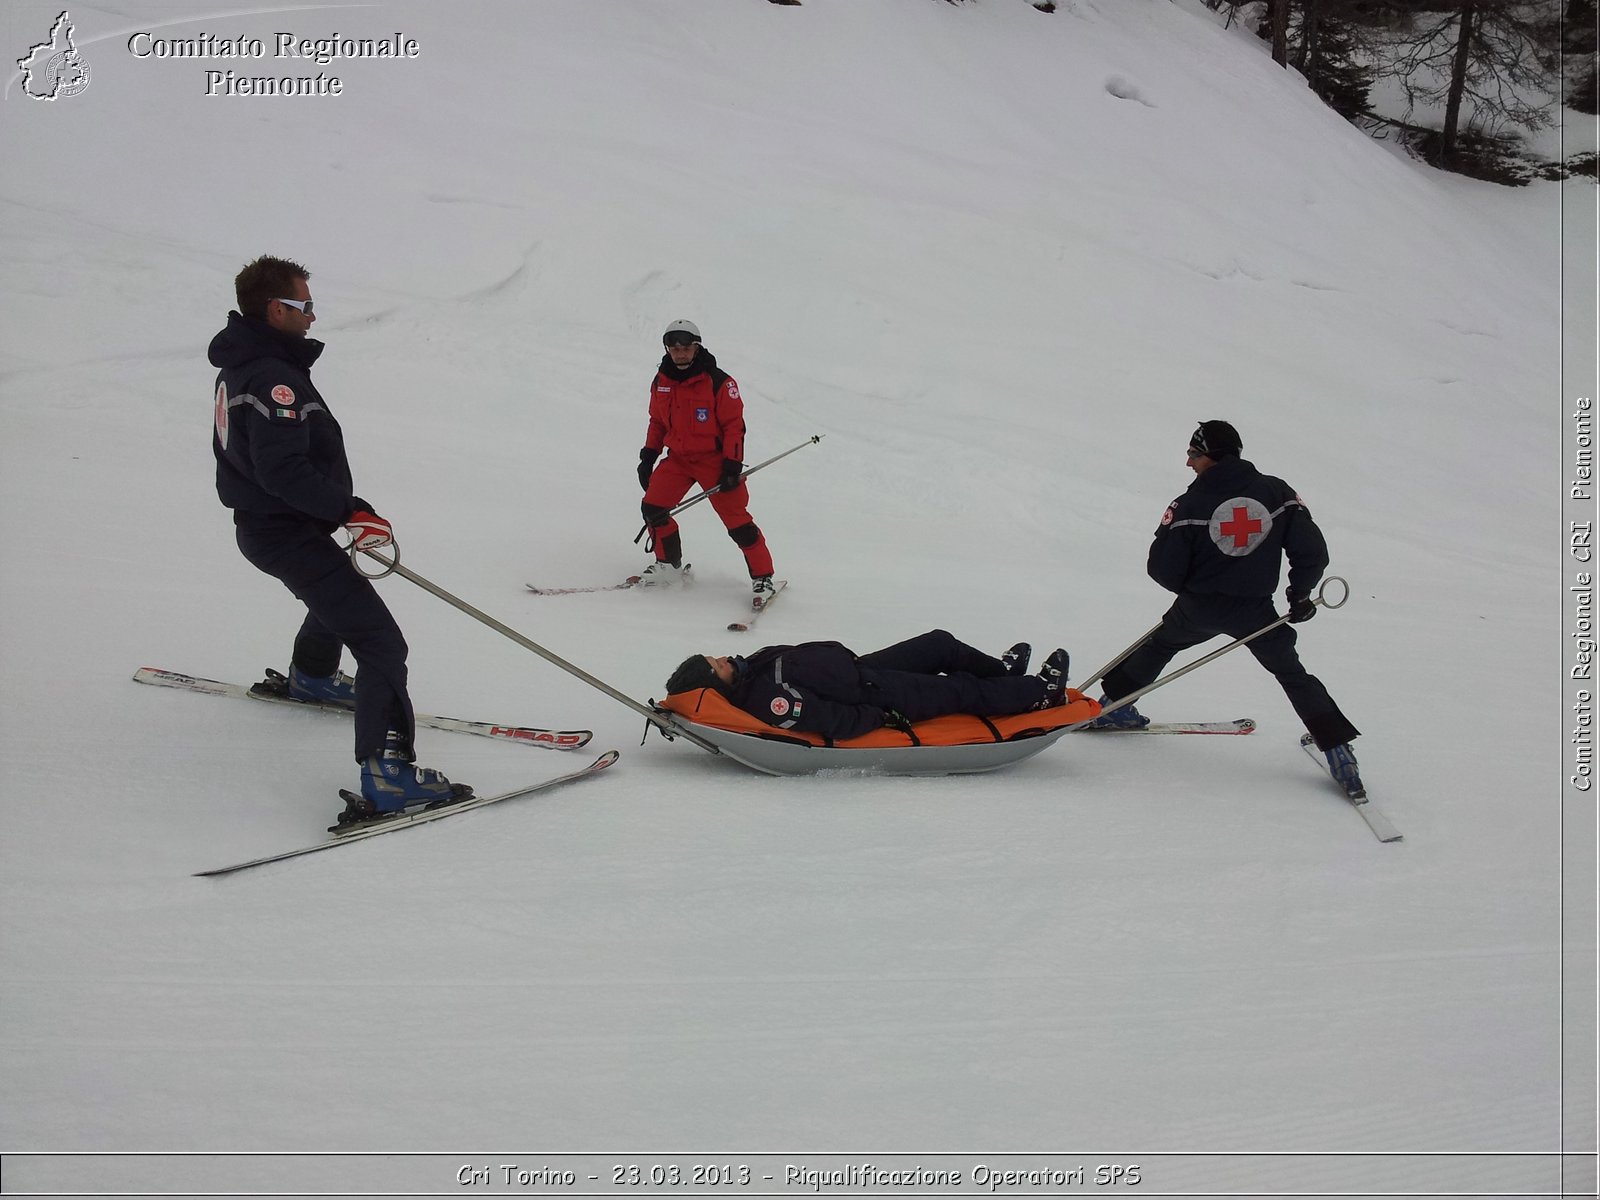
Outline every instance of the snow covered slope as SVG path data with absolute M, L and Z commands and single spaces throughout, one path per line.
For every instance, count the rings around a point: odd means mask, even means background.
M 47 104 L 7 90 L 0 234 L 0 697 L 3 1148 L 21 1150 L 449 1150 L 457 1147 L 1410 1152 L 1553 1151 L 1594 1113 L 1562 1111 L 1561 987 L 1594 965 L 1563 953 L 1555 506 L 1560 494 L 1561 186 L 1509 191 L 1432 172 L 1365 138 L 1194 1 L 1063 0 L 1050 16 L 1019 0 L 536 2 L 266 10 L 132 1 L 70 10 L 91 86 Z M 1294 483 L 1327 533 L 1351 603 L 1301 628 L 1302 653 L 1360 728 L 1363 775 L 1406 841 L 1382 847 L 1295 747 L 1300 728 L 1272 680 L 1240 653 L 1158 692 L 1142 707 L 1160 719 L 1257 717 L 1251 738 L 1074 739 L 997 776 L 932 781 L 765 778 L 641 733 L 636 715 L 397 578 L 380 585 L 409 636 L 414 700 L 430 712 L 593 730 L 623 761 L 593 784 L 215 883 L 188 874 L 316 837 L 355 778 L 346 727 L 320 716 L 134 687 L 141 664 L 245 681 L 286 660 L 298 606 L 240 558 L 212 489 L 208 340 L 233 305 L 232 275 L 261 252 L 306 263 L 327 348 L 316 377 L 346 429 L 359 490 L 395 524 L 408 566 L 638 699 L 654 695 L 685 653 L 744 648 L 724 629 L 747 588 L 738 554 L 704 504 L 684 518 L 692 591 L 538 598 L 522 585 L 606 582 L 642 567 L 635 461 L 661 328 L 687 315 L 745 392 L 752 459 L 826 435 L 752 482 L 752 507 L 791 586 L 749 644 L 835 637 L 863 650 L 939 625 L 980 646 L 1068 646 L 1080 679 L 1156 620 L 1168 600 L 1143 574 L 1149 532 L 1188 479 L 1182 451 L 1198 419 L 1233 420 L 1253 461 Z M 128 37 L 273 36 L 413 37 L 417 58 L 326 63 L 136 58 Z M 487 794 L 577 764 L 544 752 L 431 733 L 421 758 Z M 293 99 L 206 95 L 206 71 L 339 75 L 342 95 Z M 1354 1159 L 1333 1191 L 1441 1187 L 1438 1162 L 1414 1156 L 1368 1178 Z M 1298 1161 L 1249 1160 L 1215 1187 L 1295 1190 L 1314 1179 Z M 1549 1190 L 1550 1159 L 1473 1164 L 1473 1187 Z M 0 11 L 8 55 L 47 35 L 59 9 L 24 0 Z M 61 1160 L 20 1159 L 12 1179 L 55 1179 Z

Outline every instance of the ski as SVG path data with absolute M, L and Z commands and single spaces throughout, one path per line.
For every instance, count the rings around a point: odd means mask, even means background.
M 1364 789 L 1354 795 L 1347 793 L 1333 776 L 1326 761 L 1310 733 L 1305 733 L 1300 740 L 1300 746 L 1312 761 L 1318 765 L 1344 798 L 1355 807 L 1377 839 L 1384 843 L 1403 841 L 1403 836 L 1388 818 L 1371 804 Z
M 190 691 L 208 695 L 236 697 L 271 703 L 279 703 L 319 712 L 349 715 L 351 710 L 340 705 L 324 704 L 293 699 L 275 689 L 275 685 L 284 678 L 276 671 L 268 670 L 266 680 L 259 684 L 248 686 L 192 676 L 153 667 L 142 667 L 132 676 L 135 682 Z M 593 737 L 589 730 L 558 730 L 506 725 L 416 713 L 415 720 L 418 726 L 485 737 L 551 749 L 570 750 L 584 747 Z
M 753 605 L 752 610 L 745 620 L 732 622 L 727 627 L 729 631 L 740 632 L 749 631 L 763 613 L 767 611 L 787 586 L 787 580 L 777 580 L 773 592 L 758 606 Z
M 587 586 L 563 587 L 544 587 L 531 583 L 524 585 L 532 594 L 550 596 L 594 593 L 629 589 L 639 586 L 642 582 L 642 576 L 631 576 L 618 583 Z
M 350 827 L 348 831 L 311 845 L 218 868 L 195 872 L 200 877 L 220 876 L 349 844 L 384 834 L 410 828 L 477 808 L 547 790 L 595 775 L 619 760 L 618 752 L 611 749 L 585 768 L 493 796 L 469 798 L 444 804 L 438 807 L 410 810 Z
M 1081 731 L 1099 734 L 1146 734 L 1240 735 L 1249 734 L 1256 729 L 1255 720 L 1248 718 L 1240 718 L 1230 721 L 1202 722 L 1153 722 L 1142 729 L 1097 729 L 1087 726 Z
M 643 575 L 634 575 L 616 583 L 594 585 L 563 587 L 546 587 L 531 583 L 525 584 L 526 589 L 533 594 L 551 596 L 597 593 L 630 589 L 638 587 L 648 588 L 654 586 L 662 586 L 645 579 Z M 680 578 L 665 586 L 675 586 L 693 581 L 691 564 L 685 563 Z

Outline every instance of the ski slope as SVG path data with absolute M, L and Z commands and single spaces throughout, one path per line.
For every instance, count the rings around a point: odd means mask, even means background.
M 456 1191 L 454 1154 L 563 1151 L 1146 1155 L 1143 1191 L 1551 1194 L 1562 1146 L 1593 1148 L 1592 1003 L 1592 942 L 1563 945 L 1563 888 L 1594 856 L 1563 838 L 1561 632 L 1562 330 L 1584 330 L 1558 283 L 1593 257 L 1561 209 L 1585 182 L 1510 190 L 1430 171 L 1348 125 L 1195 0 L 1061 0 L 1049 16 L 1020 0 L 470 2 L 274 9 L 129 1 L 70 10 L 91 85 L 52 104 L 6 93 L 0 228 L 0 778 L 0 1140 L 12 1189 L 98 1181 L 107 1190 Z M 1252 461 L 1295 484 L 1326 533 L 1351 602 L 1300 627 L 1302 655 L 1359 727 L 1363 778 L 1406 840 L 1383 846 L 1296 746 L 1301 729 L 1274 682 L 1244 654 L 1229 655 L 1140 704 L 1155 720 L 1257 719 L 1251 737 L 1073 737 L 1007 772 L 956 779 L 770 778 L 642 732 L 638 715 L 397 577 L 379 585 L 411 642 L 412 698 L 427 712 L 596 733 L 573 755 L 424 731 L 420 761 L 493 795 L 620 749 L 605 777 L 350 848 L 210 881 L 190 874 L 315 839 L 356 780 L 347 726 L 315 714 L 134 686 L 144 664 L 245 683 L 286 662 L 300 608 L 238 555 L 211 481 L 209 340 L 233 305 L 232 276 L 262 252 L 308 265 L 325 352 L 314 375 L 345 430 L 358 491 L 394 524 L 407 566 L 639 701 L 686 655 L 826 637 L 865 651 L 936 626 L 986 648 L 1067 646 L 1081 679 L 1156 621 L 1169 599 L 1143 573 L 1150 531 L 1189 478 L 1182 452 L 1197 420 L 1232 420 Z M 706 504 L 683 517 L 692 588 L 538 597 L 523 587 L 610 583 L 642 568 L 635 464 L 661 329 L 688 316 L 744 393 L 753 461 L 824 435 L 752 481 L 752 508 L 791 587 L 751 635 L 727 632 L 748 591 L 741 560 Z M 129 34 L 255 36 L 410 36 L 418 57 L 298 65 L 342 78 L 338 97 L 207 97 L 205 70 L 281 73 L 280 63 L 135 58 Z M 8 55 L 49 34 L 57 8 L 20 0 L 0 12 Z M 188 1152 L 326 1152 L 321 1160 L 176 1158 Z M 38 1157 L 37 1152 L 162 1152 L 146 1160 Z

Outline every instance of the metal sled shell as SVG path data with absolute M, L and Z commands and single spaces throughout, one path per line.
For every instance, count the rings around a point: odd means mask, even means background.
M 902 732 L 886 728 L 847 742 L 828 745 L 815 735 L 780 731 L 735 708 L 713 690 L 699 689 L 667 697 L 656 706 L 667 724 L 676 726 L 741 764 L 764 773 L 783 776 L 841 772 L 866 775 L 935 776 L 993 771 L 1033 756 L 1054 743 L 1072 725 L 1098 715 L 1098 704 L 1074 691 L 1067 705 L 1049 710 L 988 719 L 968 716 L 944 717 L 914 725 L 915 741 Z
M 986 772 L 1004 767 L 1043 751 L 1067 731 L 1064 727 L 1039 736 L 1009 741 L 947 746 L 848 748 L 818 746 L 717 729 L 688 722 L 680 722 L 700 738 L 715 745 L 721 753 L 750 768 L 766 774 L 787 776 L 842 772 L 867 775 L 930 776 Z

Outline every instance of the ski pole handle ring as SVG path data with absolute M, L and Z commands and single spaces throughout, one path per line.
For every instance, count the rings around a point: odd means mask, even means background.
M 380 580 L 394 573 L 399 563 L 400 549 L 397 541 L 391 541 L 387 548 L 392 549 L 393 559 L 384 557 L 373 550 L 358 550 L 353 537 L 351 542 L 343 548 L 348 551 L 353 567 L 357 573 L 370 580 Z M 382 570 L 375 572 L 364 571 L 360 558 L 363 553 L 383 566 Z
M 1337 576 L 1329 576 L 1322 581 L 1318 590 L 1315 602 L 1331 609 L 1341 608 L 1349 599 L 1350 591 L 1348 583 L 1344 578 Z M 1342 590 L 1339 598 L 1336 602 L 1328 598 L 1327 594 L 1329 585 L 1337 582 Z

